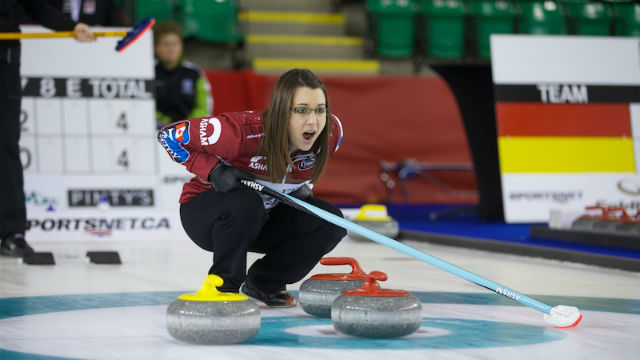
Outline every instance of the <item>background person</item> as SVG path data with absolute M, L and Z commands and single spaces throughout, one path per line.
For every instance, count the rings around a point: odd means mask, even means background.
M 19 143 L 21 126 L 20 122 L 21 102 L 22 92 L 20 78 L 20 42 L 16 40 L 0 40 L 0 225 L 0 255 L 5 256 L 20 257 L 33 251 L 26 241 L 24 236 L 26 229 L 26 209 L 24 191 L 23 169 L 20 157 Z M 0 32 L 19 32 L 19 4 L 21 4 L 26 13 L 39 24 L 53 30 L 62 31 L 74 30 L 76 40 L 83 42 L 94 41 L 95 37 L 91 32 L 89 26 L 83 23 L 77 23 L 64 16 L 61 12 L 43 0 L 1 0 L 0 5 Z
M 182 29 L 176 22 L 164 22 L 154 26 L 154 50 L 157 61 L 155 69 L 156 79 L 156 119 L 159 127 L 182 119 L 208 116 L 212 113 L 213 103 L 209 84 L 205 75 L 196 65 L 186 60 L 183 54 Z

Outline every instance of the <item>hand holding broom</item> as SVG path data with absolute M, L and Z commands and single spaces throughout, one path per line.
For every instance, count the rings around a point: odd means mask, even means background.
M 0 33 L 0 40 L 16 40 L 23 39 L 46 38 L 64 38 L 73 37 L 82 42 L 88 42 L 93 41 L 98 37 L 123 37 L 116 45 L 116 51 L 121 52 L 123 51 L 134 42 L 155 24 L 155 19 L 148 17 L 137 23 L 131 31 L 115 31 L 93 32 L 92 33 L 88 25 L 81 23 L 77 24 L 73 31 L 50 32 L 44 33 Z

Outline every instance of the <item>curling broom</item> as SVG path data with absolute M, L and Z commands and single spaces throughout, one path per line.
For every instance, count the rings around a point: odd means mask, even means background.
M 268 195 L 284 203 L 297 209 L 323 219 L 333 224 L 354 232 L 381 244 L 385 245 L 419 260 L 497 293 L 543 313 L 546 322 L 557 328 L 568 328 L 577 326 L 582 319 L 582 315 L 576 307 L 561 305 L 553 307 L 471 272 L 385 236 L 363 227 L 303 201 L 256 182 L 248 180 L 239 180 L 242 184 L 261 193 Z

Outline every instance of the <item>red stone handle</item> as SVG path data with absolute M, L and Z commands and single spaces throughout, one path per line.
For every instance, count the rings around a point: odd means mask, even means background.
M 348 257 L 325 257 L 320 260 L 321 265 L 350 265 L 352 269 L 350 275 L 357 275 L 365 277 L 367 275 L 360 266 L 358 262 L 354 258 Z

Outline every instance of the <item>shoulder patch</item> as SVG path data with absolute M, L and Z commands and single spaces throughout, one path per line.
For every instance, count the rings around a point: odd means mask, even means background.
M 188 144 L 190 140 L 189 125 L 189 120 L 174 123 L 161 129 L 158 134 L 158 140 L 174 161 L 183 164 L 190 156 L 189 152 L 183 147 L 184 144 Z

